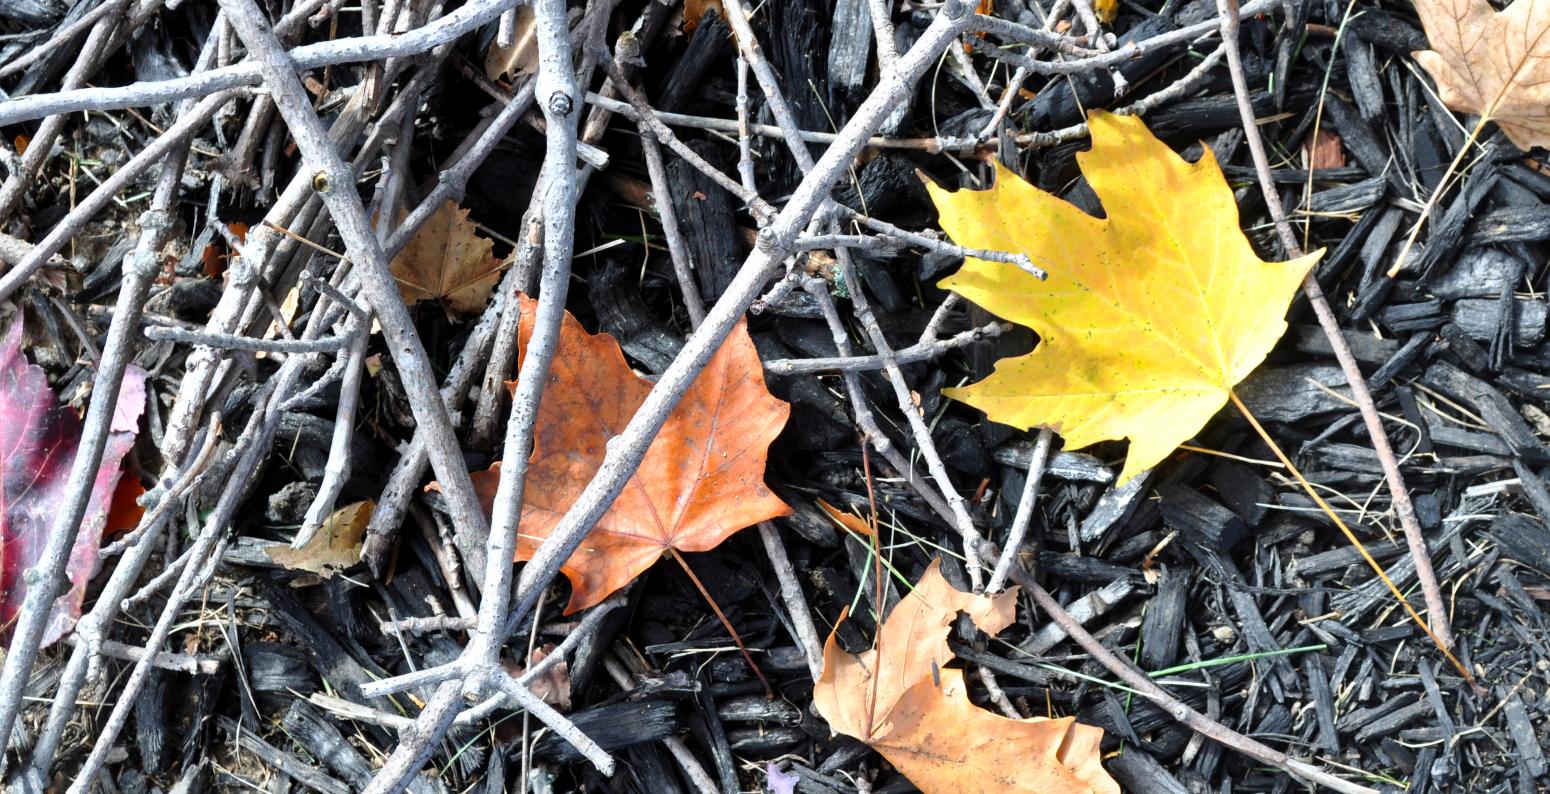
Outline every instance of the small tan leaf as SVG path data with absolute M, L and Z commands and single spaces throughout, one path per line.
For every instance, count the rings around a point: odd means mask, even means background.
M 492 256 L 492 242 L 475 234 L 475 225 L 468 220 L 468 212 L 449 201 L 436 211 L 392 262 L 391 269 L 406 303 L 412 305 L 424 300 L 438 300 L 451 319 L 479 313 L 483 310 L 505 264 Z
M 321 530 L 299 550 L 285 546 L 270 547 L 266 552 L 274 562 L 289 569 L 309 571 L 328 578 L 358 562 L 365 529 L 375 507 L 375 501 L 367 500 L 337 509 L 327 520 Z
M 534 74 L 538 66 L 538 53 L 534 13 L 529 5 L 519 5 L 517 9 L 514 40 L 511 47 L 501 48 L 492 40 L 485 62 L 485 74 L 491 80 L 499 80 L 506 75 L 514 79 L 518 76 Z
M 1417 61 L 1435 80 L 1442 100 L 1451 109 L 1493 120 L 1516 146 L 1525 151 L 1536 146 L 1550 146 L 1550 0 L 1517 0 L 1498 13 L 1487 0 L 1416 0 L 1415 6 L 1432 49 L 1413 53 Z

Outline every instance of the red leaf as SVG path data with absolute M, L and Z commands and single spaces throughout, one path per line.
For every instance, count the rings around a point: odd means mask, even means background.
M 80 439 L 81 421 L 71 409 L 59 402 L 41 369 L 29 363 L 23 355 L 21 322 L 15 321 L 0 346 L 0 647 L 9 646 L 10 633 L 26 594 L 24 572 L 39 561 L 55 521 L 70 497 L 65 488 Z M 94 572 L 109 505 L 120 475 L 120 462 L 133 444 L 138 418 L 145 404 L 145 374 L 131 366 L 124 379 L 109 436 L 76 542 L 66 568 L 71 587 L 55 603 L 41 644 L 48 645 L 62 637 L 79 617 L 86 584 Z

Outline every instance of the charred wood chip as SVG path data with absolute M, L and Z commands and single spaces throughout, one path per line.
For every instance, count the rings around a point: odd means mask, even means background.
M 1507 398 L 1487 383 L 1444 361 L 1438 361 L 1424 372 L 1421 378 L 1422 382 L 1466 403 L 1499 436 L 1506 442 L 1515 454 L 1536 461 L 1550 461 L 1550 449 L 1532 431 Z
M 1318 191 L 1312 195 L 1307 205 L 1307 211 L 1314 213 L 1352 213 L 1367 209 L 1378 203 L 1387 192 L 1387 181 L 1384 177 L 1378 176 L 1350 184 Z
M 1412 52 L 1429 48 L 1424 33 L 1409 20 L 1389 12 L 1376 9 L 1367 9 L 1361 14 L 1352 16 L 1347 22 L 1349 32 L 1394 54 L 1407 55 Z
M 1345 340 L 1354 358 L 1360 363 L 1374 365 L 1381 364 L 1393 357 L 1400 350 L 1400 344 L 1397 340 L 1379 337 L 1369 334 L 1345 334 Z M 1297 349 L 1301 352 L 1325 358 L 1334 358 L 1334 353 L 1328 337 L 1321 328 L 1315 325 L 1300 325 L 1293 326 L 1292 331 Z
M 1452 321 L 1470 338 L 1480 342 L 1490 342 L 1502 333 L 1502 320 L 1499 301 L 1495 299 L 1475 298 L 1455 301 L 1452 310 Z M 1550 320 L 1550 305 L 1539 299 L 1513 299 L 1511 303 L 1513 318 L 1511 337 L 1516 345 L 1522 347 L 1536 347 L 1545 340 L 1547 320 Z
M 1349 391 L 1344 374 L 1338 366 L 1323 364 L 1299 364 L 1283 367 L 1265 367 L 1258 370 L 1238 386 L 1237 393 L 1253 414 L 1262 421 L 1290 423 L 1313 415 L 1349 409 L 1349 403 L 1331 395 L 1330 390 L 1344 395 Z
M 1488 531 L 1502 548 L 1507 556 L 1550 577 L 1550 532 L 1542 521 L 1535 521 L 1518 513 L 1508 513 L 1493 520 Z

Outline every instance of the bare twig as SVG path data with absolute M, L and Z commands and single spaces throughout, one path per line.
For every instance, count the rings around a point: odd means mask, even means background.
M 576 170 L 577 134 L 581 91 L 573 69 L 564 0 L 539 0 L 533 5 L 540 66 L 535 89 L 547 123 L 545 163 L 548 176 L 541 187 L 544 228 L 544 264 L 538 306 L 519 372 L 504 444 L 504 460 L 495 500 L 486 556 L 485 588 L 473 639 L 451 671 L 463 678 L 463 687 L 473 693 L 493 687 L 557 730 L 607 776 L 613 773 L 613 760 L 562 717 L 545 706 L 505 673 L 499 655 L 507 634 L 512 566 L 535 420 L 564 314 L 574 236 L 575 205 L 578 194 Z M 434 710 L 428 707 L 414 732 L 405 736 L 366 791 L 371 794 L 400 791 L 449 725 L 455 702 Z M 438 699 L 454 681 L 448 681 L 437 692 Z
M 118 609 L 119 601 L 125 596 L 153 551 L 155 533 L 159 532 L 179 497 L 172 494 L 180 483 L 185 489 L 192 484 L 192 475 L 174 485 L 155 508 L 146 512 L 143 526 L 135 528 L 141 539 L 117 564 L 92 609 L 77 623 L 76 634 L 84 641 L 73 650 L 58 683 L 49 717 L 34 748 L 27 774 L 36 781 L 46 780 L 65 728 L 75 709 L 76 697 L 86 679 L 95 644 L 101 641 Z M 114 337 L 118 327 L 133 328 L 159 267 L 159 252 L 173 230 L 170 215 L 187 152 L 179 151 L 167 157 L 148 212 L 149 226 L 142 222 L 142 234 L 130 256 L 126 257 L 118 304 L 104 351 L 103 370 L 110 355 L 130 356 L 133 336 L 120 331 L 120 337 Z M 218 434 L 215 422 L 207 431 L 205 452 L 212 452 Z M 21 656 L 27 646 L 12 644 L 12 656 Z
M 82 88 L 23 97 L 0 104 L 0 126 L 57 114 L 88 110 L 105 110 L 166 103 L 181 99 L 206 95 L 237 87 L 258 85 L 264 81 L 259 63 L 250 61 L 163 81 L 134 83 L 126 86 L 107 88 Z M 283 54 L 296 72 L 327 66 L 415 55 L 452 41 L 492 19 L 517 0 L 475 0 L 421 27 L 400 33 L 344 38 L 301 46 Z
M 925 342 L 895 351 L 892 357 L 895 363 L 906 364 L 932 360 L 946 353 L 984 339 L 994 338 L 1012 329 L 1011 323 L 993 322 L 986 325 L 968 330 L 946 339 Z M 866 355 L 846 357 L 793 359 L 776 359 L 765 362 L 765 369 L 769 372 L 781 375 L 808 374 L 847 370 L 860 371 L 883 369 L 886 363 L 882 355 Z
M 160 264 L 156 255 L 174 224 L 170 210 L 182 172 L 182 149 L 174 149 L 175 153 L 164 166 L 152 206 L 140 219 L 142 234 L 133 253 L 125 259 L 123 281 L 86 413 L 82 434 L 63 493 L 69 495 L 51 529 L 38 563 L 24 573 L 27 591 L 17 617 L 8 653 L 0 677 L 0 737 L 7 737 L 24 700 L 22 695 L 54 602 L 67 578 L 63 574 L 90 500 L 99 465 L 110 434 L 123 377 L 135 354 L 140 312 Z
M 847 251 L 837 251 L 856 316 L 883 361 L 883 371 L 894 393 L 900 412 L 905 418 L 920 454 L 937 487 L 943 495 L 952 514 L 954 527 L 963 538 L 966 568 L 971 584 L 977 593 L 983 589 L 983 561 L 979 558 L 978 546 L 981 536 L 968 511 L 967 502 L 954 485 L 922 415 L 920 407 L 914 399 L 892 350 L 872 312 Z
M 452 512 L 455 525 L 476 544 L 487 534 L 487 526 L 451 423 L 429 366 L 429 361 L 354 184 L 354 169 L 342 160 L 310 104 L 290 62 L 252 0 L 226 0 L 221 4 L 230 22 L 249 49 L 250 57 L 261 65 L 265 83 L 294 136 L 315 189 L 329 209 L 360 279 L 361 293 L 376 314 L 389 343 L 418 425 L 429 432 L 428 455 Z
M 859 108 L 774 221 L 759 233 L 759 243 L 699 327 L 687 340 L 681 353 L 662 375 L 624 430 L 611 441 L 599 470 L 522 571 L 515 610 L 518 620 L 526 616 L 555 575 L 618 495 L 674 407 L 781 264 L 802 229 L 827 198 L 827 193 L 874 129 L 955 36 L 968 12 L 958 0 L 948 0 L 917 42 Z
M 1017 558 L 1031 518 L 1038 491 L 1050 450 L 1053 434 L 1049 428 L 1041 428 L 1031 457 L 1021 497 L 1001 555 L 987 588 L 987 592 L 1000 592 L 1012 567 L 1017 564 Z
M 1310 784 L 1324 786 L 1344 794 L 1375 794 L 1375 790 L 1338 778 L 1305 762 L 1294 759 L 1256 740 L 1233 731 L 1183 703 L 1099 642 L 1020 566 L 1014 565 L 1009 569 L 1010 578 L 1030 595 L 1039 607 L 1096 661 L 1176 720 L 1208 738 L 1261 762 L 1277 767 Z M 982 542 L 982 551 L 987 556 L 997 556 L 999 550 L 990 542 Z
M 781 587 L 781 594 L 805 657 L 813 680 L 817 682 L 823 671 L 823 648 L 796 574 L 777 529 L 772 523 L 765 521 L 758 524 L 762 542 Z
M 1390 491 L 1393 505 L 1401 525 L 1423 594 L 1432 631 L 1441 642 L 1444 651 L 1450 651 L 1454 643 L 1448 613 L 1412 502 L 1380 415 L 1364 378 L 1314 272 L 1310 271 L 1303 282 L 1303 291 L 1313 309 L 1350 386 Z M 1249 91 L 1238 48 L 1239 13 L 1236 0 L 1217 0 L 1224 48 L 1233 82 L 1235 96 L 1262 193 L 1282 244 L 1290 256 L 1301 257 L 1303 252 L 1287 219 L 1269 170 L 1268 160 L 1249 96 Z

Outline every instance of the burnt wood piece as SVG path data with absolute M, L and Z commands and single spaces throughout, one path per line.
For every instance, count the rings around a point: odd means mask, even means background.
M 825 13 L 819 14 L 820 3 L 807 0 L 769 0 L 763 4 L 763 13 L 750 20 L 767 58 L 777 75 L 779 84 L 786 87 L 784 94 L 797 127 L 802 130 L 830 129 L 823 107 L 827 91 L 825 66 L 819 58 L 826 51 L 827 4 L 822 4 Z M 771 195 L 780 195 L 794 190 L 802 174 L 784 139 L 760 138 L 753 142 L 762 155 Z M 751 90 L 751 98 L 760 122 L 774 124 L 774 117 L 759 91 Z M 808 144 L 809 152 L 815 161 L 820 155 Z
M 673 63 L 668 75 L 656 92 L 655 109 L 664 112 L 677 112 L 704 87 L 706 74 L 713 68 L 720 65 L 731 53 L 733 48 L 730 27 L 715 8 L 707 8 L 683 52 Z
M 843 180 L 834 190 L 834 201 L 873 217 L 886 216 L 901 208 L 930 201 L 920 180 L 916 175 L 917 166 L 910 159 L 894 154 L 884 154 L 867 162 L 854 179 Z M 875 247 L 866 249 L 887 260 L 884 254 L 890 241 L 878 237 Z
M 1253 596 L 1241 587 L 1246 581 L 1230 555 L 1233 547 L 1248 536 L 1248 530 L 1241 519 L 1229 509 L 1192 489 L 1173 484 L 1159 488 L 1160 506 L 1166 525 L 1180 532 L 1184 547 L 1200 564 L 1212 578 L 1224 584 L 1229 603 L 1238 617 L 1242 635 L 1252 651 L 1259 652 L 1279 651 L 1282 646 L 1275 638 Z M 1271 658 L 1268 663 L 1277 674 L 1270 680 L 1279 697 L 1278 684 L 1287 691 L 1296 691 L 1298 678 L 1285 656 Z
M 1397 195 L 1409 195 L 1410 191 L 1397 171 L 1390 166 L 1391 153 L 1357 109 L 1331 93 L 1325 100 L 1325 112 L 1331 125 L 1339 135 L 1344 149 L 1371 177 L 1384 179 L 1395 191 Z
M 1310 198 L 1307 204 L 1307 211 L 1315 213 L 1352 213 L 1368 209 L 1378 203 L 1387 192 L 1387 181 L 1384 177 L 1378 176 L 1354 183 L 1317 191 Z
M 1322 364 L 1300 364 L 1283 367 L 1263 367 L 1237 386 L 1237 394 L 1261 422 L 1294 422 L 1313 415 L 1349 409 L 1349 404 L 1331 395 L 1326 389 L 1345 395 L 1349 390 L 1344 375 L 1338 366 Z
M 865 97 L 863 89 L 870 59 L 873 30 L 867 0 L 837 0 L 834 5 L 827 69 L 831 102 L 836 111 L 847 110 Z M 837 124 L 843 124 L 843 118 L 836 118 Z
M 657 742 L 686 728 L 679 704 L 674 700 L 654 699 L 627 701 L 579 711 L 568 715 L 577 728 L 605 750 L 610 752 L 640 744 Z M 576 763 L 585 760 L 565 740 L 551 733 L 540 738 L 534 745 L 534 756 L 554 763 Z
M 1349 625 L 1357 625 L 1364 616 L 1377 609 L 1393 605 L 1393 599 L 1387 586 L 1376 577 L 1367 577 L 1348 590 L 1331 593 L 1330 610 L 1345 614 L 1343 622 Z M 1428 553 L 1436 567 L 1439 580 L 1443 580 L 1461 567 L 1448 548 L 1450 541 L 1457 537 L 1462 527 L 1455 523 L 1429 534 L 1427 545 Z M 1416 582 L 1414 562 L 1408 553 L 1398 556 L 1385 566 L 1391 580 L 1403 592 Z M 1371 632 L 1366 637 L 1371 640 Z
M 1501 309 L 1502 303 L 1499 299 L 1469 298 L 1455 301 L 1452 308 L 1452 322 L 1471 338 L 1477 341 L 1491 343 L 1502 336 L 1504 324 Z M 1547 320 L 1550 320 L 1550 305 L 1539 299 L 1510 299 L 1509 304 L 1513 317 L 1509 332 L 1514 345 L 1522 347 L 1536 347 L 1545 340 Z
M 1494 208 L 1476 216 L 1465 239 L 1468 245 L 1488 245 L 1512 242 L 1537 241 L 1550 239 L 1550 205 L 1535 203 L 1528 205 L 1518 204 Z
M 1406 268 L 1419 275 L 1422 280 L 1427 280 L 1436 268 L 1445 264 L 1459 250 L 1466 226 L 1474 215 L 1481 202 L 1491 191 L 1501 173 L 1493 164 L 1487 164 L 1466 174 L 1464 185 L 1448 208 L 1440 217 L 1436 217 L 1428 224 L 1426 244 L 1417 261 L 1406 263 Z
M 1522 262 L 1499 248 L 1475 248 L 1458 257 L 1454 265 L 1427 282 L 1426 291 L 1436 297 L 1444 300 L 1475 297 L 1497 297 L 1503 288 L 1514 286 L 1511 275 Z
M 1341 571 L 1352 565 L 1358 564 L 1363 561 L 1360 551 L 1353 547 L 1344 546 L 1292 560 L 1288 565 L 1289 572 L 1296 576 L 1305 577 Z M 1365 545 L 1374 558 L 1381 561 L 1392 559 L 1406 553 L 1407 547 L 1403 541 L 1395 540 L 1385 541 L 1366 541 Z
M 286 732 L 302 750 L 319 760 L 346 783 L 358 789 L 363 788 L 369 783 L 373 772 L 371 765 L 350 745 L 336 726 L 315 707 L 305 700 L 297 699 L 292 702 L 282 717 L 282 724 Z
M 668 165 L 668 184 L 680 223 L 680 229 L 696 275 L 701 296 L 708 306 L 718 299 L 736 273 L 741 261 L 737 244 L 738 235 L 732 198 L 727 192 L 681 158 L 673 158 Z M 688 145 L 715 167 L 723 167 L 725 148 L 703 141 L 693 141 Z
M 1338 753 L 1340 746 L 1340 737 L 1336 725 L 1336 712 L 1333 695 L 1328 676 L 1320 661 L 1320 655 L 1310 653 L 1302 658 L 1302 668 L 1304 677 L 1308 682 L 1308 697 L 1314 704 L 1318 742 L 1318 746 L 1328 753 Z
M 1392 303 L 1378 313 L 1377 320 L 1392 332 L 1397 334 L 1434 329 L 1441 326 L 1446 320 L 1441 301 L 1434 299 L 1410 303 Z
M 1081 481 L 1107 483 L 1114 479 L 1114 474 L 1101 460 L 1087 453 L 1060 451 L 1049 454 L 1045 468 L 1045 476 L 1071 481 Z M 992 456 L 997 463 L 1025 471 L 1029 469 L 1035 444 L 1025 439 L 1018 439 L 1006 443 L 993 450 Z
M 258 737 L 252 730 L 243 728 L 235 721 L 225 717 L 218 717 L 218 723 L 220 728 L 245 750 L 257 756 L 268 766 L 279 770 L 308 788 L 321 794 L 350 794 L 352 788 L 339 780 L 320 771 L 314 765 L 280 749 Z
M 1550 448 L 1539 440 L 1509 400 L 1492 386 L 1445 361 L 1437 361 L 1422 373 L 1421 382 L 1464 402 L 1510 447 L 1515 455 L 1538 462 L 1550 461 Z
M 1508 732 L 1518 750 L 1517 760 L 1523 764 L 1528 775 L 1534 778 L 1541 778 L 1546 774 L 1547 764 L 1539 733 L 1534 727 L 1524 703 L 1517 694 L 1507 699 L 1503 714 L 1507 724 Z
M 1386 384 L 1397 374 L 1418 360 L 1425 351 L 1431 339 L 1431 334 L 1421 333 L 1413 335 L 1369 377 L 1369 389 L 1376 391 Z
M 1113 527 L 1123 525 L 1142 501 L 1141 497 L 1146 491 L 1150 476 L 1149 472 L 1138 475 L 1122 485 L 1107 489 L 1094 507 L 1082 521 L 1078 533 L 1081 542 L 1090 543 L 1097 540 Z
M 1412 52 L 1425 49 L 1429 46 L 1423 32 L 1409 20 L 1387 11 L 1367 8 L 1362 14 L 1352 16 L 1347 22 L 1348 32 L 1361 38 L 1393 54 L 1407 55 Z
M 1093 584 L 1101 585 L 1120 580 L 1128 580 L 1139 587 L 1146 583 L 1140 571 L 1111 563 L 1090 556 L 1041 551 L 1038 556 L 1038 569 L 1041 573 L 1051 575 L 1068 582 Z
M 167 671 L 151 667 L 147 684 L 138 696 L 132 713 L 135 725 L 135 746 L 139 755 L 142 769 L 153 774 L 165 769 L 168 763 L 167 754 L 169 747 L 169 717 L 165 707 L 170 675 Z
M 1523 494 L 1532 506 L 1537 514 L 1542 517 L 1550 516 L 1550 485 L 1529 466 L 1516 458 L 1513 462 L 1514 470 L 1518 477 Z
M 1121 785 L 1125 791 L 1145 791 L 1154 794 L 1188 794 L 1192 791 L 1177 779 L 1157 761 L 1151 753 L 1140 751 L 1126 751 L 1117 754 L 1105 762 L 1105 767 Z
M 732 791 L 738 789 L 735 761 L 724 724 L 708 688 L 702 688 L 698 694 L 702 722 L 694 726 L 693 731 L 702 744 L 709 747 L 715 764 L 723 791 Z
M 1490 367 L 1490 357 L 1486 350 L 1454 323 L 1449 322 L 1437 329 L 1434 342 L 1429 350 L 1435 356 L 1456 362 L 1466 370 L 1473 373 L 1483 373 Z
M 307 663 L 320 678 L 327 681 L 347 699 L 359 703 L 391 708 L 387 698 L 365 698 L 359 688 L 366 682 L 388 677 L 389 673 L 372 663 L 370 670 L 350 655 L 332 631 L 320 624 L 301 604 L 286 585 L 274 580 L 268 580 L 262 593 L 272 608 L 271 615 L 284 630 L 299 641 L 306 654 Z
M 330 717 L 306 700 L 294 699 L 280 720 L 285 731 L 301 750 L 317 759 L 355 791 L 363 790 L 370 781 L 375 770 L 347 739 Z M 416 794 L 437 794 L 446 790 L 434 777 L 421 775 L 413 778 L 407 789 Z
M 1243 520 L 1245 525 L 1255 527 L 1261 524 L 1274 498 L 1274 490 L 1266 479 L 1248 466 L 1231 460 L 1221 460 L 1211 467 L 1210 481 L 1223 503 Z
M 1342 43 L 1342 51 L 1346 58 L 1347 77 L 1352 96 L 1362 119 L 1370 123 L 1380 122 L 1384 117 L 1386 110 L 1382 86 L 1372 44 L 1358 36 L 1344 36 Z
M 1550 532 L 1542 521 L 1537 522 L 1521 514 L 1507 513 L 1493 520 L 1488 531 L 1508 557 L 1532 568 L 1550 577 Z
M 658 374 L 665 370 L 682 347 L 684 341 L 649 311 L 637 285 L 635 270 L 616 259 L 605 256 L 589 282 L 589 300 L 598 318 L 600 329 L 615 337 L 626 354 L 640 363 L 651 373 Z
M 61 19 L 72 6 L 88 6 L 89 11 L 92 4 L 63 2 L 62 0 L 0 0 L 0 16 L 27 28 L 36 29 L 37 33 L 47 33 L 44 29 Z
M 1142 620 L 1140 640 L 1142 668 L 1148 670 L 1160 670 L 1173 666 L 1178 659 L 1184 633 L 1193 629 L 1188 625 L 1187 601 L 1191 577 L 1188 569 L 1175 566 L 1162 569 L 1156 585 L 1156 593 L 1148 605 Z
M 1347 334 L 1346 340 L 1353 356 L 1360 363 L 1371 365 L 1380 365 L 1394 356 L 1400 348 L 1400 344 L 1397 340 L 1379 337 L 1369 334 Z M 1298 351 L 1319 357 L 1334 358 L 1333 349 L 1322 329 L 1315 325 L 1293 325 L 1291 330 Z

